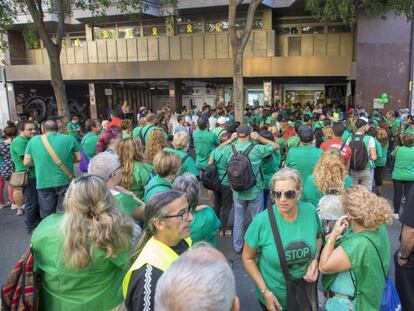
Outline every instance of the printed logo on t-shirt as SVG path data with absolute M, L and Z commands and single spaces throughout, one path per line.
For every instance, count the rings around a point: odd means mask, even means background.
M 294 265 L 300 265 L 304 264 L 310 260 L 311 258 L 311 247 L 304 241 L 303 240 L 299 241 L 291 242 L 284 250 L 286 259 L 289 267 L 293 266 Z

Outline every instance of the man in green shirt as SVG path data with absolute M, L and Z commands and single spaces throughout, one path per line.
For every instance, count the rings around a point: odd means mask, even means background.
M 81 145 L 83 152 L 86 156 L 88 160 L 91 160 L 96 154 L 96 145 L 99 139 L 99 136 L 101 132 L 101 125 L 96 120 L 92 119 L 88 119 L 85 123 L 85 129 L 87 130 L 87 134 L 82 138 Z
M 314 140 L 313 132 L 311 128 L 307 126 L 301 126 L 298 131 L 298 133 L 301 143 L 299 147 L 288 150 L 286 161 L 286 166 L 298 170 L 300 173 L 303 184 L 306 181 L 307 177 L 313 173 L 314 168 L 322 153 L 322 149 L 316 148 L 313 144 L 313 138 Z
M 225 117 L 221 116 L 222 117 L 219 117 L 217 121 L 216 126 L 213 130 L 212 128 L 212 132 L 216 134 L 219 139 L 223 134 L 227 133 L 227 123 L 229 119 Z
M 199 170 L 199 176 L 202 177 L 202 171 L 207 167 L 208 163 L 211 153 L 215 147 L 219 145 L 219 140 L 217 136 L 213 132 L 209 131 L 209 120 L 203 117 L 200 117 L 197 122 L 198 124 L 198 130 L 194 131 L 193 138 L 194 136 L 194 141 L 196 152 L 196 165 Z
M 280 146 L 274 142 L 266 139 L 255 132 L 252 133 L 249 125 L 240 125 L 237 129 L 237 133 L 233 134 L 231 138 L 222 145 L 227 145 L 221 152 L 230 156 L 222 159 L 228 160 L 227 166 L 231 159 L 235 155 L 230 144 L 234 143 L 235 149 L 239 152 L 243 152 L 253 144 L 252 140 L 258 143 L 254 147 L 248 155 L 252 168 L 253 172 L 256 177 L 256 184 L 248 190 L 238 192 L 233 190 L 233 201 L 235 214 L 233 234 L 233 245 L 236 252 L 239 253 L 242 251 L 243 243 L 243 237 L 245 233 L 245 228 L 262 209 L 263 201 L 264 179 L 261 167 L 263 163 L 264 158 L 276 152 Z
M 44 145 L 41 136 L 39 135 L 31 138 L 26 148 L 23 164 L 27 166 L 34 166 L 36 174 L 36 187 L 38 191 L 38 197 L 40 209 L 40 216 L 44 218 L 58 210 L 63 212 L 63 199 L 68 186 L 71 180 L 56 163 L 51 156 Z M 51 120 L 47 120 L 43 125 L 43 132 L 52 148 L 64 166 L 74 175 L 74 162 L 81 162 L 80 144 L 71 136 L 57 133 L 58 127 L 55 121 Z
M 23 187 L 25 210 L 25 228 L 28 233 L 32 232 L 40 221 L 40 211 L 36 186 L 36 177 L 34 168 L 25 166 L 23 162 L 26 148 L 29 141 L 36 133 L 35 125 L 29 121 L 23 121 L 19 123 L 19 129 L 20 133 L 12 142 L 10 146 L 10 151 L 16 173 L 29 171 L 29 180 L 27 185 Z
M 79 142 L 80 140 L 80 136 L 81 128 L 79 122 L 79 117 L 75 115 L 72 117 L 72 121 L 67 124 L 67 128 L 68 134 L 72 136 L 75 140 Z

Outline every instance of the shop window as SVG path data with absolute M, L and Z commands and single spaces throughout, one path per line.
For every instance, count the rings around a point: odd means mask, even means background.
M 117 37 L 117 32 L 115 27 L 108 28 L 94 27 L 94 36 L 95 40 L 104 39 L 116 39 Z
M 352 32 L 352 30 L 351 26 L 347 25 L 331 25 L 333 26 L 328 26 L 328 33 L 348 33 Z
M 132 27 L 122 27 L 118 28 L 118 38 L 127 38 L 125 39 L 131 38 L 135 38 L 140 37 L 140 27 L 134 27 L 130 26 Z
M 202 21 L 198 20 L 194 20 L 187 18 L 179 18 L 177 21 L 177 29 L 179 34 L 187 34 L 203 32 Z
M 302 34 L 324 34 L 325 32 L 325 27 L 323 26 L 302 26 L 301 31 Z
M 224 31 L 228 31 L 228 21 L 226 20 L 217 20 L 213 21 L 207 21 L 205 27 L 205 31 L 209 33 L 215 33 L 213 32 L 219 33 Z
M 277 27 L 277 29 L 276 30 L 278 35 L 297 35 L 299 32 L 299 28 L 296 26 L 280 26 L 282 27 Z
M 155 37 L 159 36 L 166 35 L 166 25 L 160 24 L 158 25 L 148 25 L 143 27 L 143 32 L 144 36 L 149 37 Z

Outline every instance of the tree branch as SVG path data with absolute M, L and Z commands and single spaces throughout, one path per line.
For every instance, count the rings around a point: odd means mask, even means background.
M 257 8 L 262 1 L 263 0 L 252 0 L 249 5 L 247 15 L 246 22 L 243 33 L 240 39 L 242 48 L 244 49 L 244 48 L 247 43 L 250 36 L 253 24 L 255 13 Z
M 236 48 L 240 45 L 240 39 L 236 32 L 235 23 L 237 9 L 238 5 L 243 1 L 241 0 L 229 0 L 229 35 L 231 43 L 231 45 L 233 49 L 233 53 L 234 53 Z

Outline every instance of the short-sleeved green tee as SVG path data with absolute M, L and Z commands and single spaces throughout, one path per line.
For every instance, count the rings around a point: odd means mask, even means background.
M 381 149 L 381 157 L 380 155 L 379 157 L 377 153 L 377 159 L 375 162 L 376 167 L 384 167 L 386 164 L 387 158 L 388 146 L 389 148 L 388 143 L 384 146 L 383 147 L 380 143 Z
M 275 152 L 273 146 L 269 144 L 267 145 L 256 144 L 249 154 L 249 158 L 251 163 L 253 172 L 256 177 L 256 185 L 249 189 L 241 192 L 233 191 L 234 196 L 239 200 L 253 200 L 260 194 L 261 194 L 264 188 L 264 177 L 261 168 L 264 158 L 270 155 Z M 237 141 L 234 146 L 238 152 L 244 152 L 253 142 L 248 141 L 244 142 Z M 234 154 L 232 150 L 232 146 L 228 145 L 223 148 L 222 152 L 228 155 L 229 162 Z
M 132 183 L 130 191 L 134 193 L 138 198 L 143 199 L 144 195 L 144 191 L 145 185 L 148 181 L 150 177 L 151 173 L 153 169 L 151 164 L 143 162 L 135 161 L 134 162 L 133 166 L 132 179 Z
M 190 225 L 190 236 L 193 244 L 202 241 L 206 241 L 211 245 L 216 248 L 216 244 L 217 236 L 216 231 L 220 228 L 221 224 L 220 220 L 217 217 L 215 212 L 212 208 L 207 206 L 197 211 L 192 211 L 193 219 Z
M 26 149 L 25 153 L 31 156 L 36 172 L 36 185 L 37 189 L 42 189 L 63 186 L 70 184 L 70 180 L 66 174 L 58 167 L 44 146 L 40 134 L 30 139 Z M 69 171 L 74 175 L 74 153 L 80 151 L 80 145 L 72 136 L 58 133 L 46 133 L 49 143 L 58 157 L 64 164 Z
M 346 142 L 348 139 L 349 138 L 350 138 L 351 133 L 347 130 L 345 130 L 341 137 L 342 142 Z
M 391 156 L 395 157 L 395 161 L 394 168 L 392 174 L 392 179 L 403 181 L 414 181 L 414 147 L 399 146 L 391 154 Z
M 279 137 L 275 139 L 275 142 L 279 145 L 279 149 L 282 159 L 282 160 L 286 158 L 287 148 L 287 141 L 283 137 Z
M 286 162 L 286 166 L 295 169 L 299 171 L 301 176 L 302 182 L 305 182 L 308 176 L 312 174 L 315 166 L 320 157 L 323 152 L 321 149 L 317 148 L 312 145 L 307 145 L 305 146 L 301 146 L 289 150 L 287 155 Z
M 136 136 L 140 138 L 142 137 L 144 139 L 143 144 L 146 145 L 150 136 L 150 135 L 155 129 L 161 130 L 162 134 L 163 135 L 165 139 L 167 139 L 167 135 L 163 129 L 152 124 L 147 124 L 139 131 L 138 132 L 138 136 Z M 135 138 L 134 134 L 135 128 L 133 132 L 133 137 Z
M 80 130 L 81 128 L 79 123 L 76 123 L 70 122 L 67 124 L 68 134 L 70 135 L 78 141 L 80 140 Z
M 216 148 L 212 151 L 211 155 L 216 163 L 217 171 L 219 175 L 219 179 L 221 180 L 221 184 L 227 186 L 229 186 L 228 178 L 227 173 L 228 155 L 223 152 L 223 148 Z
M 226 129 L 224 129 L 219 127 L 215 127 L 217 128 L 213 128 L 211 131 L 215 134 L 216 134 L 219 139 L 220 139 L 220 138 L 223 134 L 227 133 Z
M 91 262 L 87 268 L 76 270 L 67 267 L 62 258 L 63 237 L 62 235 L 63 215 L 59 214 L 52 214 L 43 220 L 34 231 L 31 240 L 34 256 L 35 271 L 41 271 L 42 275 L 42 286 L 40 290 L 40 310 L 46 311 L 65 310 L 81 311 L 90 310 L 111 310 L 121 303 L 123 299 L 121 291 L 122 281 L 125 274 L 128 268 L 129 251 L 124 251 L 108 258 L 105 250 L 96 248 L 93 251 L 93 256 Z
M 196 130 L 193 135 L 194 139 L 194 143 L 196 152 L 196 166 L 200 168 L 206 168 L 208 164 L 209 156 L 210 158 L 211 153 L 216 146 L 220 144 L 219 140 L 216 134 L 212 132 L 205 130 Z
M 396 119 L 393 120 L 388 121 L 386 122 L 390 122 L 389 123 L 391 127 L 391 132 L 393 136 L 399 135 L 398 134 L 400 126 L 401 125 L 400 120 Z
M 164 179 L 157 175 L 151 179 L 145 187 L 144 197 L 143 198 L 144 202 L 145 202 L 153 195 L 158 192 L 166 190 L 171 190 L 172 188 L 172 183 Z
M 383 157 L 383 153 L 382 155 L 383 150 L 381 145 L 379 141 L 378 141 L 376 137 L 373 137 L 375 143 L 375 147 L 376 151 L 377 159 Z M 370 160 L 370 168 L 375 168 L 376 166 L 376 161 Z
M 164 150 L 175 154 L 179 156 L 181 160 L 181 166 L 180 170 L 179 175 L 181 175 L 185 173 L 190 173 L 198 177 L 198 171 L 196 167 L 195 163 L 192 157 L 184 150 L 169 148 L 164 148 Z
M 142 130 L 142 127 L 140 126 L 138 126 L 134 128 L 132 134 L 133 138 L 138 138 L 141 130 Z
M 316 186 L 314 180 L 313 175 L 309 175 L 307 179 L 304 184 L 304 187 L 302 199 L 305 202 L 309 202 L 316 206 L 318 205 L 320 200 L 323 196 L 324 195 Z M 344 183 L 344 187 L 347 188 L 351 187 L 352 183 L 352 178 L 348 175 L 345 179 Z
M 115 200 L 117 201 L 119 209 L 127 215 L 132 216 L 133 211 L 137 208 L 141 206 L 141 203 L 135 200 L 133 196 L 129 194 L 118 192 L 120 191 L 111 190 L 111 192 Z
M 388 272 L 390 264 L 391 252 L 389 239 L 387 230 L 384 226 L 380 226 L 377 230 L 371 231 L 365 231 L 358 233 L 353 233 L 347 234 L 339 244 L 343 248 L 351 263 L 352 270 L 355 276 L 357 297 L 356 295 L 356 310 L 362 310 L 375 311 L 380 309 L 385 283 L 385 277 L 382 272 L 381 263 L 382 262 L 384 270 Z M 362 235 L 367 236 L 375 245 L 381 257 L 381 261 L 374 247 L 368 239 Z
M 81 146 L 88 160 L 92 159 L 96 154 L 96 145 L 99 139 L 99 135 L 97 135 L 92 132 L 88 132 L 83 138 L 81 142 Z
M 287 148 L 290 149 L 298 147 L 300 144 L 300 138 L 298 136 L 294 135 L 294 136 L 289 137 L 287 141 Z
M 267 157 L 263 160 L 262 169 L 263 174 L 264 178 L 264 189 L 270 189 L 270 181 L 272 177 L 280 168 L 281 157 L 279 151 L 276 152 Z
M 406 128 L 404 132 L 404 134 L 409 134 L 414 135 L 414 128 L 411 126 L 410 126 Z
M 293 222 L 286 221 L 280 214 L 276 206 L 272 206 L 275 216 L 278 228 L 280 233 L 286 259 L 288 263 L 290 275 L 294 279 L 302 278 L 306 272 L 307 268 L 315 256 L 317 248 L 317 238 L 322 234 L 322 228 L 315 208 L 312 204 L 299 201 L 297 217 Z M 267 211 L 263 211 L 253 219 L 245 235 L 245 242 L 252 248 L 258 250 L 258 266 L 267 288 L 274 293 L 284 309 L 286 309 L 286 285 L 272 231 Z M 260 301 L 264 303 L 260 290 L 256 288 L 256 293 Z
M 18 135 L 12 142 L 10 146 L 10 151 L 15 170 L 13 171 L 18 172 L 25 172 L 29 169 L 29 177 L 32 178 L 36 178 L 35 170 L 34 167 L 28 167 L 24 165 L 23 164 L 23 160 L 26 148 L 29 141 L 29 139 L 21 135 Z

